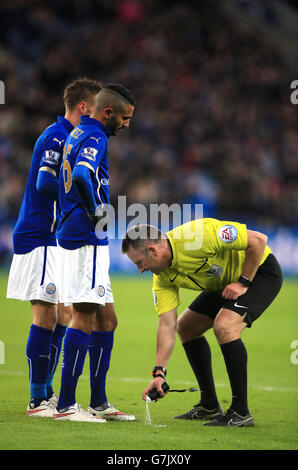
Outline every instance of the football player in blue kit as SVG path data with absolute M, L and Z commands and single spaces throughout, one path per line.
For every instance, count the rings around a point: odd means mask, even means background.
M 121 421 L 135 421 L 135 416 L 120 411 L 109 403 L 106 394 L 106 377 L 109 366 L 117 320 L 109 274 L 109 243 L 106 229 L 107 215 L 103 209 L 109 205 L 108 139 L 111 135 L 116 135 L 122 130 L 129 127 L 135 104 L 135 99 L 131 92 L 120 84 L 110 84 L 103 88 L 96 97 L 94 113 L 90 116 L 83 116 L 80 123 L 70 134 L 65 145 L 59 180 L 59 197 L 61 208 L 61 217 L 57 232 L 57 237 L 60 253 L 61 302 L 73 306 L 71 325 L 67 330 L 63 347 L 63 363 L 60 394 L 54 419 L 103 423 L 108 420 Z M 76 402 L 76 389 L 79 377 L 82 372 L 87 351 L 89 351 L 91 398 L 87 412 Z
M 58 201 L 59 191 L 58 180 L 64 145 L 69 134 L 79 122 L 82 115 L 91 114 L 94 108 L 95 99 L 102 86 L 99 82 L 84 77 L 74 80 L 65 87 L 64 96 L 65 116 L 58 116 L 57 121 L 45 129 L 36 142 L 33 153 L 30 171 L 18 219 L 13 234 L 13 244 L 14 252 L 8 280 L 7 297 L 32 302 L 33 319 L 28 338 L 26 352 L 29 366 L 30 400 L 27 410 L 27 416 L 46 417 L 52 416 L 57 404 L 58 397 L 53 391 L 52 382 L 58 362 L 64 335 L 71 316 L 71 307 L 65 307 L 60 301 L 60 291 L 58 267 L 59 261 L 56 237 L 56 230 L 60 215 L 60 210 Z

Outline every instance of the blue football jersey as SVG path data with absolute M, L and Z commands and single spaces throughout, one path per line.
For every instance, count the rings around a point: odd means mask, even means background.
M 38 138 L 34 147 L 31 165 L 24 196 L 22 202 L 18 219 L 13 234 L 14 253 L 19 254 L 27 253 L 39 246 L 56 246 L 56 230 L 60 213 L 59 204 L 46 195 L 37 191 L 36 186 L 39 171 L 48 171 L 58 180 L 64 145 L 69 134 L 72 130 L 73 126 L 68 120 L 61 116 L 58 116 L 57 121 L 45 129 L 45 131 Z
M 67 249 L 75 249 L 85 245 L 108 245 L 108 238 L 105 233 L 103 237 L 98 237 L 95 232 L 95 224 L 89 218 L 84 205 L 72 180 L 72 174 L 76 166 L 82 165 L 90 169 L 92 188 L 96 205 L 101 206 L 110 203 L 108 161 L 108 138 L 112 133 L 98 121 L 88 116 L 82 116 L 80 124 L 72 131 L 68 137 L 65 145 L 59 180 L 59 197 L 61 212 L 61 216 L 57 231 L 57 239 L 60 246 Z

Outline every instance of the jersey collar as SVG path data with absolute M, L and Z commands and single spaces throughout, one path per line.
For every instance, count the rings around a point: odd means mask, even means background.
M 167 238 L 171 251 L 172 257 L 170 265 L 171 269 L 175 264 L 176 262 L 176 251 L 174 243 L 171 239 L 168 234 L 166 234 Z
M 96 126 L 108 136 L 106 137 L 108 137 L 112 135 L 112 132 L 99 121 L 95 119 L 85 115 L 86 116 L 81 116 L 81 124 L 91 124 Z
M 64 117 L 59 115 L 57 118 L 57 122 L 63 125 L 69 133 L 74 129 L 74 127 L 69 120 L 68 120 Z

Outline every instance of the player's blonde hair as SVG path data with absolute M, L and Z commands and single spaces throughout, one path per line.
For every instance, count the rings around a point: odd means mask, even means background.
M 98 94 L 102 88 L 102 84 L 98 81 L 94 80 L 84 77 L 79 77 L 68 84 L 65 88 L 63 97 L 65 106 L 69 111 L 73 111 L 77 104 L 78 104 L 82 101 L 90 102 L 91 97 Z

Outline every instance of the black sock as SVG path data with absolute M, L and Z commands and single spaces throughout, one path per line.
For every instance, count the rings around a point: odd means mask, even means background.
M 244 344 L 240 337 L 239 339 L 220 345 L 225 362 L 228 374 L 232 392 L 232 401 L 231 408 L 238 413 L 243 416 L 247 415 L 249 413 L 247 399 L 247 352 Z
M 183 344 L 183 346 L 190 364 L 197 380 L 201 394 L 201 399 L 200 401 L 201 405 L 208 409 L 214 409 L 219 405 L 215 389 L 215 386 L 213 376 L 211 360 L 211 351 L 208 342 L 204 336 Z

